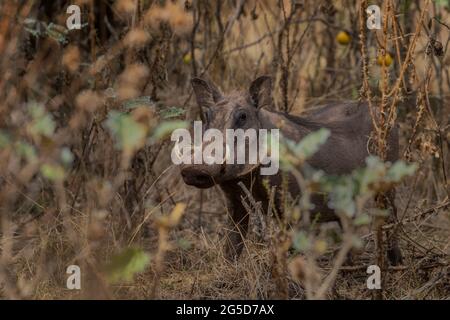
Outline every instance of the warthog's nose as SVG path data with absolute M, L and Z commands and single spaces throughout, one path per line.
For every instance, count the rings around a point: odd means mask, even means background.
M 209 188 L 213 186 L 215 184 L 213 178 L 208 174 L 200 170 L 190 167 L 181 170 L 181 174 L 185 183 L 189 185 L 195 186 L 199 188 Z

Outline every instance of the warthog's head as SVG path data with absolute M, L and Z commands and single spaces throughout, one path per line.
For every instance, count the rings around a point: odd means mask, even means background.
M 260 164 L 249 161 L 248 146 L 251 137 L 245 136 L 244 143 L 246 149 L 245 158 L 245 163 L 238 163 L 237 158 L 238 152 L 238 148 L 242 147 L 242 143 L 238 146 L 239 140 L 235 137 L 232 139 L 226 139 L 227 135 L 227 129 L 243 129 L 243 131 L 251 128 L 255 129 L 257 135 L 260 128 L 260 122 L 258 118 L 258 110 L 265 106 L 271 106 L 272 102 L 271 90 L 272 84 L 271 78 L 267 76 L 262 76 L 252 82 L 247 92 L 233 92 L 229 94 L 222 94 L 214 84 L 202 79 L 194 78 L 191 82 L 197 102 L 203 112 L 203 133 L 208 129 L 217 129 L 223 135 L 223 163 L 219 163 L 207 164 L 203 162 L 200 164 L 185 164 L 181 166 L 181 174 L 186 184 L 195 186 L 201 188 L 208 188 L 213 186 L 214 184 L 236 179 L 245 175 L 257 168 Z M 202 149 L 204 149 L 212 142 L 205 139 L 202 143 Z M 235 149 L 230 152 L 230 148 Z

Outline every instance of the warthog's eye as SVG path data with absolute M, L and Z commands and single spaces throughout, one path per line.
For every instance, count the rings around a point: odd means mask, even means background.
M 239 127 L 243 127 L 246 124 L 247 118 L 248 117 L 246 111 L 242 110 L 240 110 L 236 112 L 234 116 L 235 122 L 235 126 L 239 128 Z

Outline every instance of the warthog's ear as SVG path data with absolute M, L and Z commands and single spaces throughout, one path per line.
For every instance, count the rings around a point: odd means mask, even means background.
M 272 106 L 273 101 L 272 96 L 272 78 L 269 76 L 263 76 L 259 77 L 251 83 L 249 91 L 251 99 L 254 105 L 259 108 L 266 106 Z
M 208 108 L 214 105 L 218 101 L 222 98 L 222 94 L 217 87 L 213 84 L 205 80 L 198 78 L 192 78 L 191 82 L 196 98 L 197 102 L 199 106 Z

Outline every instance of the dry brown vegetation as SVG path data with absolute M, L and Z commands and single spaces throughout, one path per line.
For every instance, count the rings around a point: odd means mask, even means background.
M 406 0 L 369 1 L 381 5 L 383 17 L 382 30 L 370 31 L 365 26 L 367 1 L 290 1 L 286 0 L 236 1 L 73 0 L 0 2 L 0 298 L 55 299 L 105 298 L 142 299 L 162 298 L 209 299 L 325 298 L 330 299 L 450 299 L 449 127 L 450 77 L 448 48 L 450 36 L 450 5 L 448 1 Z M 375 214 L 373 221 L 355 231 L 353 265 L 341 265 L 342 233 L 336 224 L 300 226 L 308 245 L 300 252 L 289 249 L 299 230 L 285 221 L 251 215 L 251 231 L 241 258 L 232 264 L 223 257 L 224 232 L 227 227 L 227 209 L 218 187 L 202 191 L 185 185 L 170 159 L 171 141 L 164 132 L 179 121 L 200 117 L 188 80 L 193 76 L 209 77 L 224 90 L 245 89 L 256 76 L 269 73 L 275 80 L 274 96 L 279 110 L 300 114 L 312 106 L 331 101 L 362 99 L 384 112 L 374 137 L 378 154 L 383 158 L 386 134 L 395 121 L 401 126 L 401 159 L 419 164 L 416 172 L 397 187 L 398 222 L 384 225 Z M 403 266 L 389 267 L 383 260 L 383 290 L 367 290 L 367 266 L 381 261 L 382 240 L 375 235 L 397 227 L 405 260 Z M 71 3 L 81 6 L 82 30 L 66 30 L 67 8 Z M 66 289 L 66 267 L 73 264 L 81 266 L 82 290 Z M 128 270 L 131 261 L 146 268 Z M 288 217 L 294 216 L 298 208 L 290 205 Z M 379 200 L 364 209 L 384 206 Z M 388 53 L 393 63 L 382 63 Z M 335 38 L 344 30 L 344 40 Z

